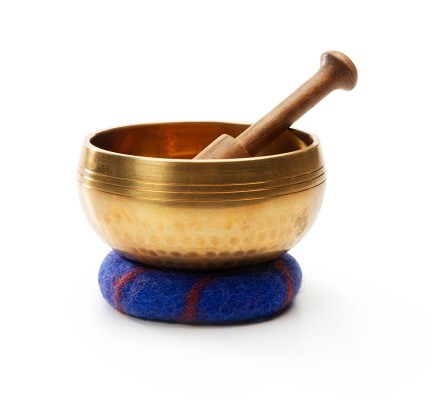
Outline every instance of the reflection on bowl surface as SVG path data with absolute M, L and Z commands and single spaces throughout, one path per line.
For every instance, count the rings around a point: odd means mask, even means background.
M 91 225 L 106 243 L 126 258 L 157 266 L 196 269 L 211 269 L 250 265 L 278 257 L 298 243 L 310 228 L 316 218 L 322 202 L 326 176 L 319 138 L 305 132 L 289 129 L 257 157 L 231 160 L 191 160 L 194 156 L 220 135 L 226 133 L 236 137 L 250 125 L 248 124 L 221 122 L 174 122 L 145 124 L 108 129 L 89 136 L 84 141 L 78 169 L 78 188 L 84 211 Z

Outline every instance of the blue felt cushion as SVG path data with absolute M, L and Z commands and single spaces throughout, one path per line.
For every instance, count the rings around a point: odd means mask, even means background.
M 196 272 L 162 269 L 133 262 L 112 251 L 104 259 L 99 272 L 99 285 L 104 298 L 116 309 L 128 315 L 151 320 L 184 322 L 185 323 L 221 324 L 264 319 L 282 311 L 294 299 L 299 290 L 302 278 L 302 273 L 299 265 L 293 257 L 287 254 L 271 262 L 234 270 L 225 270 L 214 272 Z

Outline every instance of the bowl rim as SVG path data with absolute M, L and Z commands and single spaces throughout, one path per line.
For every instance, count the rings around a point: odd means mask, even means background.
M 91 140 L 97 136 L 112 130 L 116 129 L 155 125 L 183 124 L 190 123 L 202 123 L 206 124 L 211 123 L 220 124 L 243 125 L 251 125 L 251 122 L 239 121 L 227 121 L 205 120 L 176 120 L 172 121 L 167 121 L 151 122 L 134 124 L 117 126 L 100 130 L 89 134 L 84 139 L 84 145 L 93 151 L 106 154 L 130 159 L 130 158 L 160 162 L 174 163 L 183 163 L 187 164 L 192 163 L 194 164 L 199 163 L 205 164 L 210 163 L 234 163 L 255 162 L 259 160 L 264 160 L 275 159 L 292 156 L 307 152 L 320 145 L 320 138 L 316 135 L 304 130 L 290 127 L 285 130 L 307 135 L 311 139 L 311 143 L 304 148 L 284 153 L 262 156 L 232 159 L 219 159 L 201 160 L 187 159 L 167 158 L 151 157 L 132 155 L 110 151 L 94 145 Z

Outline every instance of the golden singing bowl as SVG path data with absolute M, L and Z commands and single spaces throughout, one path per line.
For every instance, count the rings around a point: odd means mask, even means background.
M 226 160 L 190 160 L 222 133 L 237 137 L 250 124 L 223 122 L 173 122 L 134 125 L 104 130 L 88 136 L 84 142 L 78 169 L 78 187 L 83 209 L 92 227 L 106 243 L 116 251 L 129 259 L 157 266 L 196 269 L 212 269 L 248 265 L 273 259 L 283 254 L 299 242 L 315 221 L 322 202 L 326 177 L 319 139 L 314 135 L 290 128 L 257 157 Z

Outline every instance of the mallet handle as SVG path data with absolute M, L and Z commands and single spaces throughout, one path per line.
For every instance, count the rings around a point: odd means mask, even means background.
M 267 146 L 296 121 L 331 92 L 336 89 L 351 90 L 356 86 L 358 76 L 356 68 L 352 61 L 343 53 L 336 51 L 329 51 L 322 54 L 320 68 L 313 76 L 277 106 L 267 114 L 243 132 L 235 139 L 228 135 L 222 135 L 197 155 L 194 159 L 218 159 L 241 158 L 254 156 Z

